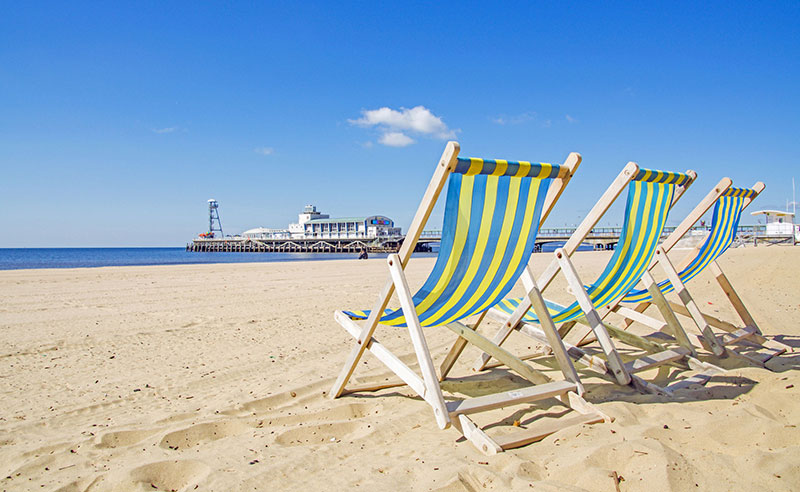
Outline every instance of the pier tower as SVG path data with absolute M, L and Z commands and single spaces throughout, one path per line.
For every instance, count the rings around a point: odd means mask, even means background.
M 219 231 L 220 238 L 224 238 L 222 229 L 221 222 L 218 211 L 219 203 L 214 199 L 208 199 L 209 213 L 209 227 L 208 234 L 212 237 L 214 237 L 214 231 Z M 215 226 L 215 221 L 216 223 L 216 229 Z

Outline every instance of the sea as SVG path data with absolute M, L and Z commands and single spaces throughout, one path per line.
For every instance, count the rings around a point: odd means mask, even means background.
M 341 260 L 345 259 L 357 261 L 358 253 L 256 253 L 188 252 L 183 248 L 163 248 L 0 248 L 0 270 L 59 268 L 83 268 L 117 266 L 170 265 L 189 264 L 234 263 L 267 262 L 310 261 Z M 547 251 L 553 251 L 564 243 L 547 243 L 543 249 Z M 436 253 L 414 253 L 414 257 L 435 257 Z M 370 254 L 370 258 L 386 258 L 387 254 Z

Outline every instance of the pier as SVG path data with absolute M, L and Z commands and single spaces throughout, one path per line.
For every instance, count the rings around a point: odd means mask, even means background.
M 252 252 L 257 253 L 285 252 L 320 253 L 360 253 L 363 249 L 370 253 L 393 253 L 398 251 L 405 236 L 387 236 L 371 239 L 329 239 L 310 238 L 302 239 L 276 239 L 235 237 L 219 238 L 197 238 L 186 245 L 186 251 L 195 252 Z M 594 250 L 613 250 L 618 242 L 622 231 L 620 227 L 594 228 L 583 243 L 592 245 Z M 574 230 L 573 228 L 542 228 L 537 235 L 534 251 L 539 252 L 549 243 L 560 243 L 568 240 Z M 435 251 L 441 239 L 441 230 L 426 230 L 421 234 L 415 251 L 420 252 Z M 737 232 L 737 244 L 755 242 L 764 235 L 764 225 L 740 226 Z M 688 236 L 696 236 L 699 243 L 704 237 L 705 227 L 695 227 Z M 669 235 L 675 228 L 666 227 L 661 237 Z
M 256 252 L 260 253 L 283 252 L 314 253 L 359 253 L 364 250 L 371 253 L 392 253 L 398 251 L 405 237 L 401 236 L 375 239 L 256 239 L 240 237 L 233 237 L 216 239 L 198 238 L 187 244 L 186 250 L 192 252 Z M 426 251 L 426 249 L 417 247 L 417 251 Z

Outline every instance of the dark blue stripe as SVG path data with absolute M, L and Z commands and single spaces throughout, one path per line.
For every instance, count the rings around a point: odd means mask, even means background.
M 485 200 L 487 176 L 479 175 L 475 176 L 465 176 L 463 180 L 470 179 L 474 181 L 473 188 L 469 227 L 464 247 L 451 279 L 433 304 L 427 308 L 420 318 L 421 323 L 429 325 L 436 324 L 430 322 L 430 317 L 444 305 L 451 300 L 454 293 L 468 269 L 475 252 L 478 238 L 481 228 L 481 220 L 485 204 Z M 461 304 L 456 302 L 457 307 L 460 308 Z

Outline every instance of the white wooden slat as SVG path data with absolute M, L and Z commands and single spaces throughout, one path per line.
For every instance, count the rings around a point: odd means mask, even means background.
M 470 414 L 507 406 L 540 400 L 555 397 L 571 391 L 576 391 L 577 384 L 567 381 L 555 381 L 549 383 L 473 398 L 447 402 L 447 409 L 452 415 Z
M 690 353 L 689 350 L 683 347 L 676 347 L 678 348 L 666 350 L 655 354 L 650 354 L 636 359 L 625 364 L 626 369 L 631 373 L 635 373 L 666 364 L 679 359 L 683 358 Z

